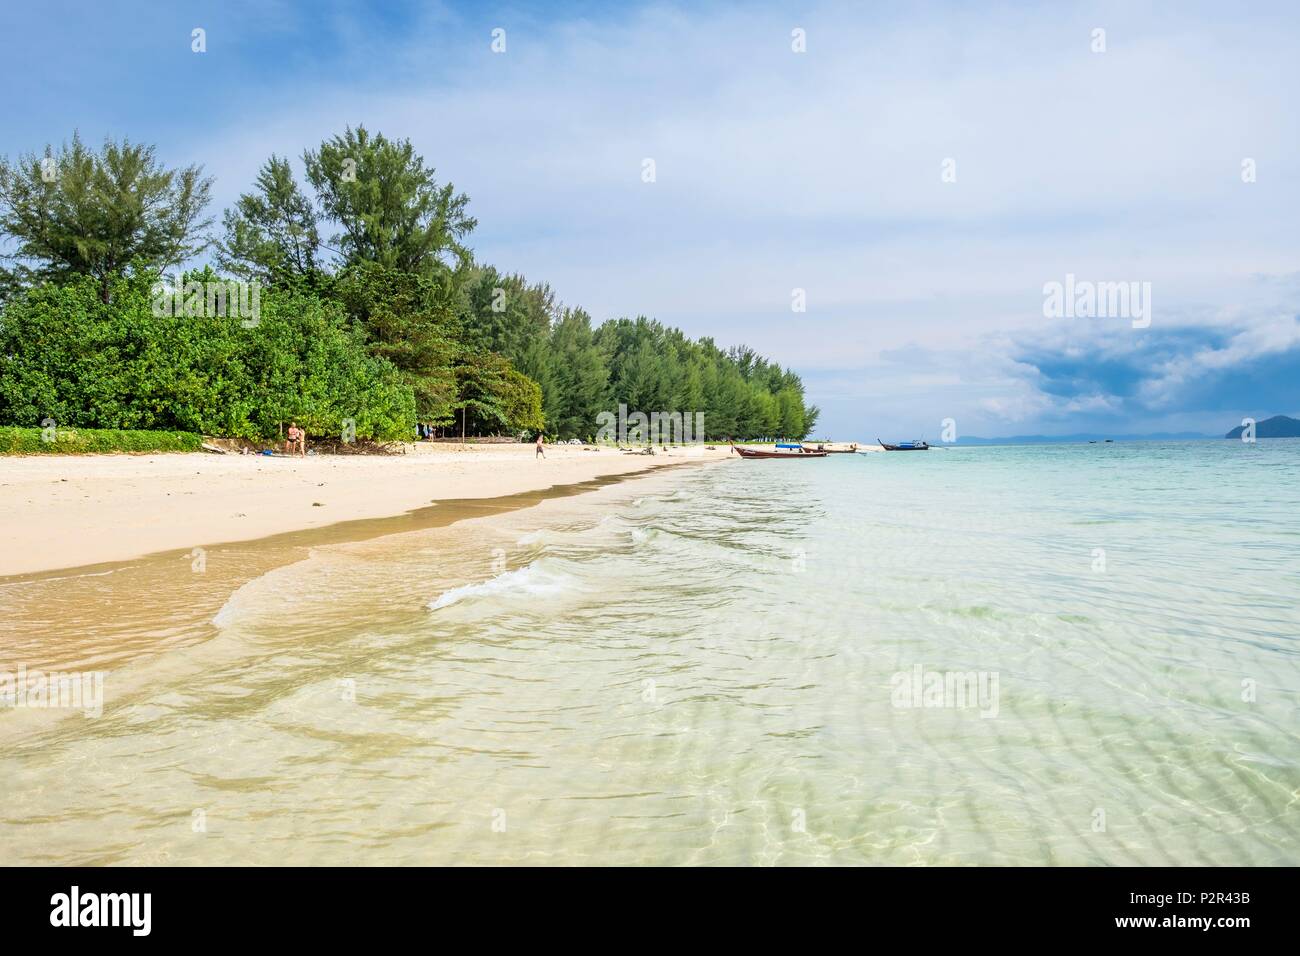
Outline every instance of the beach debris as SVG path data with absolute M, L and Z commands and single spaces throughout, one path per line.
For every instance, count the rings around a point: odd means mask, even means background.
M 227 451 L 213 444 L 204 441 L 201 445 L 202 450 L 211 453 L 219 454 L 223 455 L 227 454 Z

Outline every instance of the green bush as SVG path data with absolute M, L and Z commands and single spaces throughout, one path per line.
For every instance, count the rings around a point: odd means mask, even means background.
M 49 431 L 39 428 L 0 427 L 0 454 L 32 454 L 145 453 L 192 452 L 200 450 L 203 437 L 196 433 L 143 430 L 133 431 L 109 429 L 54 428 Z
M 155 316 L 150 275 L 115 280 L 106 304 L 93 280 L 85 277 L 64 285 L 46 284 L 26 290 L 6 303 L 0 321 L 0 422 L 35 426 L 50 417 L 62 427 L 175 431 L 263 440 L 277 436 L 281 424 L 295 418 L 311 435 L 341 435 L 345 420 L 352 419 L 358 439 L 394 440 L 409 437 L 415 416 L 413 391 L 389 362 L 368 353 L 362 332 L 349 322 L 340 305 L 292 290 L 263 290 L 257 324 L 246 328 L 240 317 Z M 216 278 L 212 273 L 195 273 L 199 281 Z

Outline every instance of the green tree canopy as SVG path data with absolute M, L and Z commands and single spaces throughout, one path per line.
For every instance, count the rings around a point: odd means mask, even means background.
M 304 153 L 308 180 L 316 191 L 320 211 L 343 230 L 332 240 L 346 265 L 371 263 L 391 269 L 420 274 L 459 268 L 470 261 L 470 252 L 463 242 L 477 222 L 467 214 L 468 196 L 455 193 L 452 184 L 438 185 L 433 168 L 427 167 L 408 140 L 389 140 L 381 134 L 372 135 L 361 125 L 322 143 L 318 149 Z
M 209 200 L 211 180 L 203 177 L 200 165 L 168 170 L 157 160 L 154 147 L 108 140 L 99 151 L 90 150 L 76 135 L 57 151 L 48 145 L 43 156 L 27 154 L 14 161 L 0 160 L 0 231 L 16 240 L 16 250 L 5 257 L 16 264 L 8 282 L 69 281 L 82 274 L 93 277 L 105 302 L 114 279 L 137 265 L 154 272 L 182 263 L 202 251 L 209 244 L 203 233 L 212 221 L 202 217 Z
M 246 280 L 257 280 L 266 285 L 282 284 L 295 279 L 315 280 L 321 271 L 319 234 L 316 215 L 311 201 L 298 186 L 288 160 L 272 155 L 259 172 L 254 192 L 241 194 L 234 208 L 223 213 L 224 241 L 217 245 L 217 263 L 224 270 Z
M 359 263 L 345 269 L 334 284 L 334 294 L 363 330 L 370 352 L 397 367 L 413 390 L 419 420 L 439 425 L 449 423 L 456 406 L 457 385 L 454 367 L 463 350 L 455 305 L 457 288 L 450 276 L 429 277 L 399 270 L 374 263 Z

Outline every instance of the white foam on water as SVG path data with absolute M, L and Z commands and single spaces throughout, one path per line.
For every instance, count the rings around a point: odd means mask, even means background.
M 447 591 L 428 604 L 429 610 L 438 610 L 468 600 L 480 599 L 485 597 L 548 596 L 560 593 L 568 589 L 574 583 L 568 576 L 548 571 L 538 566 L 538 561 L 524 567 L 503 573 L 481 583 L 461 586 Z
M 612 528 L 616 530 L 621 530 L 630 526 L 628 520 L 617 514 L 610 514 L 602 517 L 597 523 L 596 527 L 605 529 Z

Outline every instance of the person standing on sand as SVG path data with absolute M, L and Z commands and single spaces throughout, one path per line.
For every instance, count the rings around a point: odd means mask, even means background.
M 543 446 L 543 433 L 539 431 L 536 440 L 536 446 L 535 444 L 536 451 L 535 458 L 540 457 L 545 458 Z
M 305 432 L 296 425 L 296 421 L 293 421 L 288 431 L 285 446 L 286 453 L 292 456 L 296 450 L 305 458 Z

